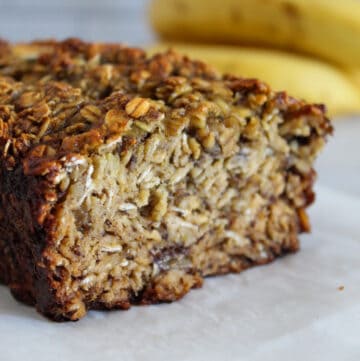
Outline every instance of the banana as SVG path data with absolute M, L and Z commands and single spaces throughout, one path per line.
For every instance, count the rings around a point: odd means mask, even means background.
M 360 86 L 358 89 L 348 75 L 335 67 L 324 62 L 305 57 L 272 50 L 265 49 L 238 47 L 189 45 L 172 43 L 167 44 L 161 43 L 148 48 L 150 54 L 171 48 L 190 57 L 200 59 L 212 65 L 221 72 L 247 77 L 255 77 L 267 82 L 276 90 L 286 90 L 290 94 L 311 102 L 326 104 L 331 115 L 339 115 L 353 113 L 360 113 Z
M 360 67 L 360 0 L 354 0 L 189 0 L 153 0 L 150 7 L 150 18 L 154 28 L 163 39 L 174 41 L 204 42 L 208 43 L 254 45 L 262 45 L 301 52 L 323 58 L 342 66 Z
M 350 76 L 352 80 L 356 83 L 360 90 L 360 68 L 356 68 L 358 69 L 352 69 L 348 72 L 350 72 Z

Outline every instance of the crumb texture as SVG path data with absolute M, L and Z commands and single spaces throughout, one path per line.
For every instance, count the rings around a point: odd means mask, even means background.
M 128 308 L 133 304 L 168 302 L 179 299 L 192 288 L 201 286 L 205 276 L 241 271 L 251 266 L 271 262 L 275 257 L 298 250 L 298 233 L 311 230 L 305 208 L 315 200 L 312 188 L 315 177 L 313 162 L 332 130 L 323 107 L 294 99 L 285 93 L 276 93 L 260 81 L 217 74 L 211 67 L 171 51 L 149 57 L 141 50 L 118 45 L 90 44 L 74 39 L 61 42 L 38 42 L 15 45 L 0 42 L 0 280 L 7 285 L 18 299 L 36 306 L 39 311 L 55 320 L 76 320 L 84 316 L 88 309 Z

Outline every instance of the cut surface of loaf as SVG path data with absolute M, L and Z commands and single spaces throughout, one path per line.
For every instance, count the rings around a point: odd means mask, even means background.
M 133 304 L 168 302 L 179 299 L 192 288 L 201 286 L 204 276 L 241 271 L 251 266 L 271 262 L 275 257 L 298 250 L 298 233 L 310 230 L 305 208 L 315 200 L 312 187 L 315 176 L 312 163 L 332 129 L 322 107 L 296 100 L 284 93 L 276 93 L 260 81 L 218 74 L 206 65 L 170 51 L 149 57 L 141 50 L 113 44 L 91 44 L 72 39 L 61 42 L 39 42 L 14 46 L 0 43 L 0 278 L 18 299 L 35 306 L 43 314 L 54 320 L 78 320 L 90 309 L 128 308 Z

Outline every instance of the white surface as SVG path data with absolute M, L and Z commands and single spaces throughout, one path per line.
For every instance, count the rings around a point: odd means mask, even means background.
M 282 258 L 269 265 L 252 269 L 241 274 L 207 279 L 202 289 L 193 291 L 180 302 L 166 305 L 135 307 L 128 311 L 92 312 L 84 319 L 76 323 L 57 324 L 47 321 L 33 310 L 14 301 L 5 287 L 0 287 L 0 330 L 1 360 L 51 361 L 56 360 L 94 361 L 99 360 L 207 360 L 283 361 L 327 360 L 360 361 L 360 221 L 360 193 L 358 187 L 360 183 L 360 119 L 336 121 L 336 134 L 318 163 L 319 175 L 317 204 L 310 209 L 314 233 L 301 237 L 303 247 L 299 253 Z M 345 286 L 341 292 L 339 286 Z

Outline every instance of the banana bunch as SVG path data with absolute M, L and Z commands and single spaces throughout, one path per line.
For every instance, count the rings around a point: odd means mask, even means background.
M 170 41 L 171 47 L 212 64 L 223 72 L 228 72 L 243 76 L 255 77 L 266 81 L 277 90 L 285 90 L 294 95 L 313 102 L 325 102 L 332 114 L 360 113 L 360 1 L 355 0 L 220 0 L 153 0 L 150 7 L 150 17 L 154 28 L 163 40 Z M 185 43 L 224 44 L 223 46 L 209 45 L 190 45 Z M 169 48 L 169 42 L 158 46 L 159 49 Z M 243 47 L 248 46 L 263 46 L 264 49 Z M 224 46 L 225 44 L 237 45 L 232 47 Z M 296 55 L 295 51 L 306 55 Z

